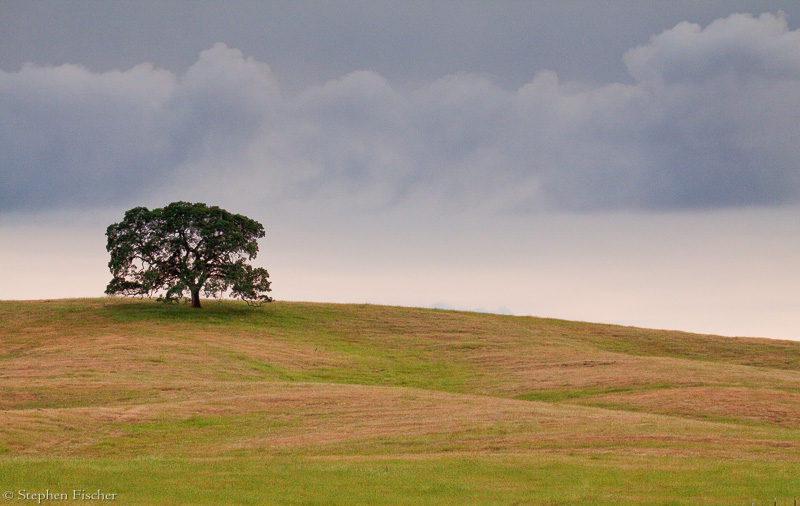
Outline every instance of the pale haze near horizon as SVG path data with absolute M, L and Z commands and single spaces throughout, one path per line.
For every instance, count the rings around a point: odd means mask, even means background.
M 104 229 L 134 205 L 158 207 L 176 200 L 202 201 L 250 216 L 268 229 L 256 263 L 269 269 L 276 299 L 409 305 L 541 316 L 718 334 L 800 339 L 800 132 L 800 9 L 793 2 L 538 2 L 324 3 L 176 2 L 172 3 L 0 2 L 0 170 L 1 300 L 101 296 L 109 278 Z

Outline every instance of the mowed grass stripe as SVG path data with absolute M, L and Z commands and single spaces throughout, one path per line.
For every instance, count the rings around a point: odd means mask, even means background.
M 778 449 L 793 459 L 800 455 L 800 443 L 767 427 L 763 429 L 596 408 L 521 401 L 414 389 L 314 383 L 270 383 L 258 385 L 242 384 L 232 392 L 198 394 L 190 400 L 128 406 L 13 410 L 0 412 L 5 447 L 19 455 L 86 457 L 138 454 L 143 451 L 182 457 L 226 457 L 244 454 L 271 454 L 287 452 L 301 455 L 465 452 L 470 453 L 519 452 L 545 450 L 576 450 L 605 448 L 611 451 L 648 451 L 658 455 L 695 452 L 699 446 L 705 451 L 734 456 Z

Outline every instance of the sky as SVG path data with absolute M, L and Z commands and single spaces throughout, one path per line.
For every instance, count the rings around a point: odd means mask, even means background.
M 726 335 L 800 340 L 800 1 L 658 1 L 468 1 L 43 1 L 0 0 L 0 300 L 101 296 L 110 278 L 104 230 L 133 206 L 161 207 L 178 199 L 216 205 L 259 221 L 267 229 L 255 264 L 269 269 L 275 299 L 388 304 L 539 316 Z

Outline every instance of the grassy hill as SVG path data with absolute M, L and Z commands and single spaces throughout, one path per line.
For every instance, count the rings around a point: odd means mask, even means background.
M 208 301 L 202 310 L 129 299 L 78 299 L 50 301 L 0 301 L 0 492 L 10 492 L 13 500 L 35 501 L 35 494 L 112 493 L 123 504 L 749 504 L 789 504 L 800 492 L 800 342 L 731 338 L 558 320 L 396 307 L 279 302 L 255 309 L 234 302 Z

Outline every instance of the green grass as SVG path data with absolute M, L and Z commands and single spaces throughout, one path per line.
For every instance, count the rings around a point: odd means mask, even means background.
M 780 498 L 779 504 L 791 504 L 798 486 L 798 465 L 759 463 L 742 472 L 740 464 L 697 459 L 692 461 L 666 459 L 656 463 L 640 457 L 544 456 L 463 457 L 435 456 L 423 460 L 391 459 L 346 460 L 279 458 L 193 461 L 156 458 L 139 458 L 128 461 L 113 459 L 78 459 L 66 461 L 19 459 L 0 462 L 4 488 L 15 491 L 72 493 L 74 489 L 117 494 L 117 500 L 124 504 L 391 504 L 653 504 L 772 504 L 773 498 Z
M 629 393 L 668 388 L 674 386 L 667 384 L 651 384 L 649 385 L 638 385 L 634 387 L 593 388 L 571 389 L 551 389 L 525 393 L 517 395 L 515 398 L 520 400 L 550 402 L 551 403 L 582 399 L 586 399 L 605 394 Z
M 277 302 L 255 309 L 230 301 L 206 301 L 202 310 L 145 300 L 80 299 L 47 301 L 0 301 L 0 492 L 116 492 L 119 503 L 132 504 L 768 504 L 790 504 L 800 489 L 800 343 L 712 336 L 545 319 L 398 307 Z

